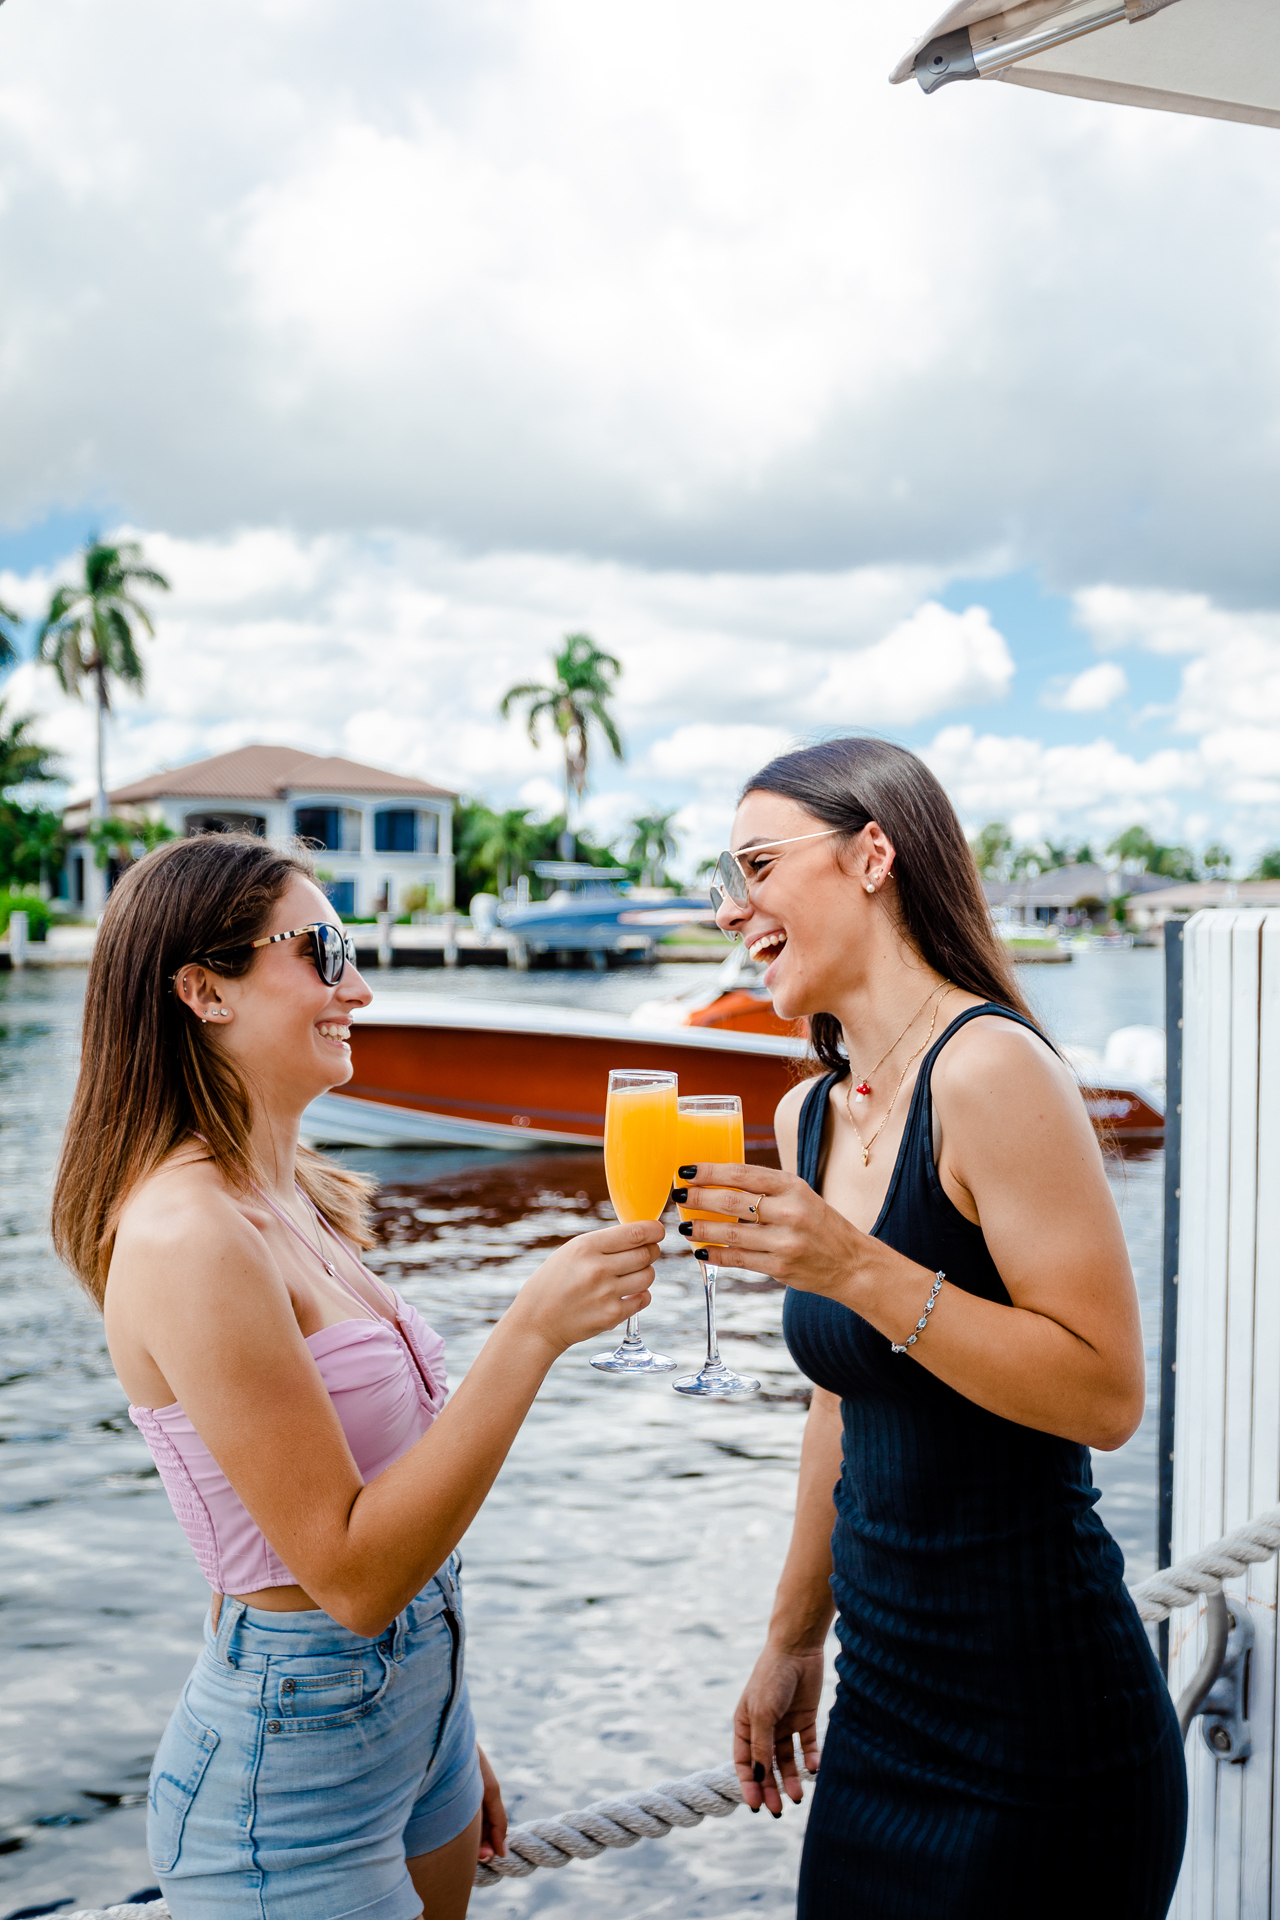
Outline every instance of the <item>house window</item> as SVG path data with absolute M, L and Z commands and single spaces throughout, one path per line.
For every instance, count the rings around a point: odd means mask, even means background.
M 297 837 L 313 842 L 324 851 L 357 852 L 361 851 L 361 815 L 360 810 L 333 806 L 297 807 L 294 814 L 294 830 Z
M 337 913 L 342 916 L 355 916 L 355 881 L 350 878 L 320 882 L 322 889 Z
M 420 816 L 416 811 L 404 809 L 378 811 L 374 819 L 375 851 L 383 853 L 414 853 L 419 851 L 421 832 Z

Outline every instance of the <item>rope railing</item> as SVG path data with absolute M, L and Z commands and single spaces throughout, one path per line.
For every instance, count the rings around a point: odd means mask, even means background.
M 597 1802 L 553 1820 L 533 1821 L 508 1829 L 506 1855 L 477 1866 L 474 1883 L 478 1888 L 525 1876 L 540 1868 L 559 1868 L 576 1859 L 591 1859 L 606 1850 L 631 1847 L 643 1838 L 663 1838 L 674 1828 L 695 1828 L 706 1818 L 725 1818 L 742 1802 L 741 1787 L 734 1767 L 729 1763 Z M 1280 1550 L 1280 1507 L 1271 1508 L 1207 1547 L 1131 1589 L 1141 1619 L 1151 1624 L 1165 1619 L 1173 1612 L 1221 1589 L 1224 1581 L 1239 1577 Z M 170 1920 L 166 1902 L 74 1911 L 60 1920 Z
M 1225 1580 L 1241 1577 L 1251 1565 L 1263 1563 L 1280 1549 L 1280 1507 L 1275 1507 L 1259 1515 L 1206 1548 L 1142 1582 L 1131 1591 L 1141 1618 L 1152 1624 L 1201 1597 L 1219 1590 Z

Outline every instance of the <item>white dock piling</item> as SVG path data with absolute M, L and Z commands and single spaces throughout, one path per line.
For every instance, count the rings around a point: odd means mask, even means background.
M 26 964 L 29 933 L 29 916 L 25 910 L 15 909 L 10 913 L 8 930 L 10 961 L 12 970 L 21 970 Z
M 1182 1145 L 1172 1548 L 1175 1561 L 1280 1501 L 1280 913 L 1230 909 L 1197 913 L 1184 932 Z M 1191 1797 L 1187 1849 L 1172 1913 L 1176 1920 L 1270 1920 L 1272 1879 L 1278 1855 L 1275 1812 L 1277 1563 L 1272 1557 L 1226 1585 L 1229 1607 L 1247 1606 L 1255 1630 L 1248 1687 L 1251 1757 L 1232 1765 L 1217 1760 L 1194 1721 L 1185 1746 Z M 1203 1607 L 1174 1616 L 1170 1641 L 1170 1685 L 1175 1698 L 1188 1683 L 1206 1644 Z

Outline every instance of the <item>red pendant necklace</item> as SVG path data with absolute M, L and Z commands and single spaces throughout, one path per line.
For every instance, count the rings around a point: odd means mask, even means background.
M 935 994 L 940 991 L 940 987 L 935 987 L 925 997 L 894 1041 L 881 1057 L 871 1071 L 876 1074 L 893 1053 Z M 861 1103 L 872 1096 L 873 1088 L 868 1075 L 852 1088 L 854 1098 Z

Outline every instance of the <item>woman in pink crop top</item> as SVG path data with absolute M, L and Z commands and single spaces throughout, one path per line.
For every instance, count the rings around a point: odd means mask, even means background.
M 502 1850 L 506 1822 L 497 1781 L 476 1744 L 466 1689 L 455 1547 L 483 1501 L 552 1362 L 572 1344 L 604 1332 L 647 1304 L 658 1223 L 610 1227 L 566 1242 L 523 1286 L 447 1405 L 442 1341 L 363 1265 L 368 1184 L 299 1146 L 300 1118 L 313 1097 L 351 1077 L 350 1014 L 369 1000 L 349 943 L 303 857 L 233 833 L 170 843 L 130 868 L 111 894 L 89 972 L 81 1070 L 53 1199 L 55 1244 L 103 1310 L 113 1365 L 214 1596 L 204 1647 L 157 1751 L 149 1793 L 148 1846 L 174 1920 L 461 1920 L 477 1859 Z

